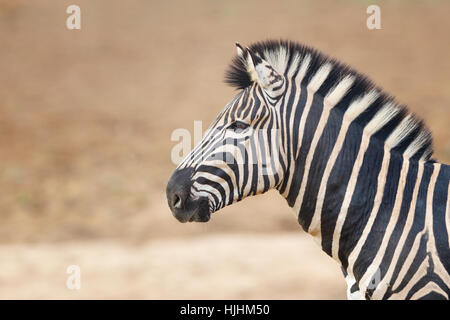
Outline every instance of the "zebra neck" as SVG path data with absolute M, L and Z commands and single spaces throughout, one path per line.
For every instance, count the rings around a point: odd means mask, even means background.
M 399 172 L 403 162 L 403 156 L 398 153 L 392 153 L 386 149 L 383 143 L 383 139 L 373 139 L 363 133 L 364 128 L 358 123 L 345 123 L 342 112 L 326 107 L 323 97 L 314 94 L 310 103 L 310 109 L 303 126 L 298 132 L 298 141 L 293 143 L 294 149 L 297 142 L 299 147 L 293 164 L 287 166 L 294 169 L 284 175 L 292 180 L 283 192 L 279 190 L 298 216 L 298 220 L 303 229 L 314 237 L 326 253 L 345 265 L 347 260 L 345 249 L 356 241 L 355 228 L 361 228 L 361 221 L 365 219 L 372 213 L 383 214 L 377 210 L 386 184 L 386 177 L 390 174 Z

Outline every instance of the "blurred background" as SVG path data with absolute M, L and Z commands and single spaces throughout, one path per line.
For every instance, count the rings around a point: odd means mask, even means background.
M 442 162 L 450 163 L 450 41 L 450 1 L 421 1 L 260 1 L 176 1 L 0 0 L 0 298 L 46 298 L 231 299 L 342 299 L 346 297 L 344 279 L 337 264 L 323 253 L 310 237 L 303 232 L 285 201 L 275 192 L 249 199 L 216 213 L 208 224 L 180 224 L 172 216 L 166 203 L 165 186 L 175 166 L 171 161 L 171 150 L 177 144 L 170 139 L 173 130 L 184 127 L 193 133 L 194 120 L 202 120 L 204 130 L 236 92 L 223 83 L 224 71 L 235 52 L 234 41 L 245 44 L 270 38 L 290 39 L 311 45 L 363 72 L 425 120 L 434 135 L 436 156 Z M 381 7 L 381 30 L 367 30 L 367 6 L 375 3 Z M 81 7 L 81 30 L 68 30 L 66 9 L 71 3 Z M 81 290 L 69 290 L 66 286 L 68 265 L 78 265 L 81 269 Z

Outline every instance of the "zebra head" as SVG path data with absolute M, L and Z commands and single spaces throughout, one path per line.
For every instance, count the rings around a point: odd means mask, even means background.
M 236 44 L 237 55 L 227 75 L 227 81 L 241 90 L 226 106 L 211 125 L 200 142 L 179 165 L 169 180 L 166 191 L 169 206 L 176 218 L 181 222 L 193 221 L 200 222 L 208 222 L 212 213 L 245 197 L 263 193 L 279 185 L 283 178 L 285 162 L 283 158 L 284 152 L 281 141 L 282 134 L 281 129 L 279 106 L 284 96 L 287 80 L 282 73 L 277 72 L 276 68 L 250 49 Z M 236 74 L 243 74 L 237 69 L 246 70 L 246 79 L 237 79 Z

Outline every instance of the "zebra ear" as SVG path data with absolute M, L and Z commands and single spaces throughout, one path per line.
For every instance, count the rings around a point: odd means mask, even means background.
M 258 83 L 265 91 L 272 92 L 281 89 L 284 80 L 282 76 L 266 61 L 257 54 L 253 53 L 251 49 L 247 47 L 245 52 L 243 49 L 238 43 L 236 43 L 237 51 L 239 57 L 245 61 L 247 71 L 252 81 Z
M 238 42 L 235 43 L 236 46 L 237 54 L 241 59 L 245 60 L 245 56 L 244 58 L 245 52 L 244 50 Z

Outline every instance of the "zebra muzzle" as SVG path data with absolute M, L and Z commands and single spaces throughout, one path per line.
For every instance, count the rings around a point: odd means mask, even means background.
M 185 168 L 180 170 L 176 169 L 170 178 L 166 189 L 166 193 L 169 207 L 177 220 L 184 223 L 187 222 L 205 222 L 209 221 L 210 217 L 209 207 L 207 198 L 202 198 L 192 199 L 190 196 L 190 190 L 192 186 L 191 178 L 193 173 L 193 168 Z

